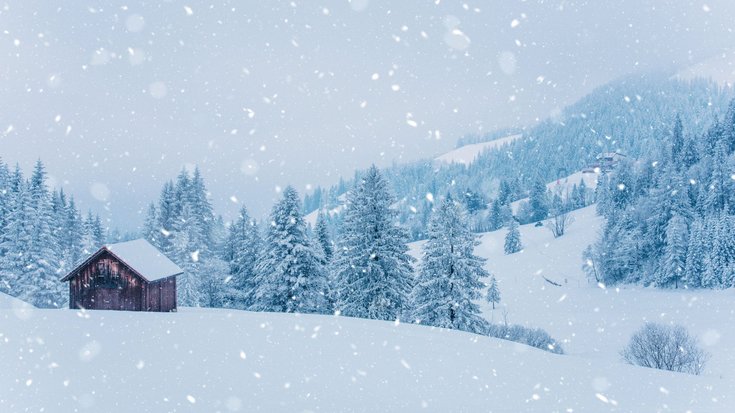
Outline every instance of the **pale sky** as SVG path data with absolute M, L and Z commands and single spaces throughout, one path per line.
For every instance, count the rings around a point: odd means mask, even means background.
M 148 203 L 157 199 L 161 185 L 186 166 L 200 165 L 216 210 L 230 220 L 243 201 L 257 216 L 264 216 L 278 195 L 277 188 L 293 184 L 303 196 L 309 186 L 334 184 L 340 175 L 350 178 L 356 168 L 431 157 L 452 148 L 459 137 L 503 127 L 529 125 L 562 109 L 601 84 L 628 73 L 683 68 L 720 53 L 735 43 L 735 2 L 728 0 L 698 2 L 670 1 L 387 1 L 195 1 L 61 2 L 18 0 L 0 4 L 0 155 L 6 163 L 21 165 L 28 173 L 37 158 L 44 160 L 54 184 L 75 195 L 82 209 L 91 208 L 122 229 L 134 229 L 141 224 Z

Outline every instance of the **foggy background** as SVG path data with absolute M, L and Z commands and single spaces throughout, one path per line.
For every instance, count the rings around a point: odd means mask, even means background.
M 725 52 L 734 42 L 735 1 L 727 0 L 700 2 L 668 1 L 404 1 L 247 1 L 183 2 L 177 1 L 80 3 L 23 0 L 0 4 L 0 157 L 12 166 L 18 163 L 27 174 L 39 157 L 46 165 L 53 185 L 75 195 L 79 208 L 98 211 L 111 226 L 134 231 L 142 222 L 148 202 L 157 201 L 161 185 L 185 167 L 200 166 L 217 212 L 231 220 L 242 202 L 258 217 L 264 216 L 285 185 L 293 184 L 302 196 L 314 185 L 329 185 L 373 163 L 379 166 L 433 156 L 453 148 L 458 137 L 503 127 L 528 125 L 553 114 L 605 82 L 628 73 L 658 70 L 672 72 Z

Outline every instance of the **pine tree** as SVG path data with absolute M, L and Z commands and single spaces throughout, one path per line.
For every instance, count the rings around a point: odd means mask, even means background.
M 208 259 L 202 266 L 202 276 L 200 305 L 204 307 L 217 308 L 226 307 L 227 299 L 226 297 L 228 288 L 227 289 L 226 280 L 229 275 L 229 269 L 227 263 L 217 257 Z
M 347 197 L 347 203 L 339 246 L 334 265 L 334 271 L 337 282 L 338 307 L 344 315 L 358 317 L 385 320 L 396 320 L 408 309 L 410 292 L 413 286 L 412 266 L 413 258 L 407 254 L 408 248 L 406 244 L 408 237 L 406 230 L 396 225 L 397 212 L 391 208 L 394 199 L 388 188 L 388 184 L 376 167 L 372 166 Z
M 323 257 L 324 257 L 326 263 L 331 262 L 333 256 L 334 250 L 327 225 L 324 215 L 320 211 L 317 216 L 316 226 L 315 229 L 316 237 L 321 248 Z
M 704 259 L 707 253 L 710 248 L 709 243 L 709 238 L 706 233 L 706 229 L 701 218 L 696 218 L 691 225 L 690 235 L 687 250 L 683 280 L 686 286 L 694 288 L 703 287 L 703 283 L 702 276 L 706 269 L 706 265 Z
M 532 212 L 531 220 L 536 222 L 544 220 L 548 217 L 549 211 L 549 201 L 546 186 L 542 180 L 537 179 L 532 186 L 529 196 L 529 202 Z
M 155 204 L 151 203 L 149 206 L 146 217 L 144 223 L 142 233 L 142 237 L 150 243 L 160 249 L 162 249 L 160 238 L 164 235 L 160 233 L 159 224 L 159 219 L 157 210 Z
M 503 205 L 501 204 L 499 199 L 495 199 L 491 205 L 489 216 L 489 230 L 494 231 L 499 229 L 503 227 L 504 222 L 503 215 Z
M 711 248 L 708 252 L 705 258 L 706 267 L 703 276 L 703 283 L 706 287 L 713 288 L 726 288 L 730 286 L 729 284 L 731 276 L 730 271 L 735 261 L 735 239 L 732 228 L 735 223 L 732 217 L 723 211 L 718 214 L 711 216 L 710 220 L 714 223 L 709 227 L 712 241 Z
M 492 308 L 495 309 L 495 305 L 501 301 L 501 295 L 499 290 L 497 281 L 494 275 L 492 275 L 490 281 L 486 297 L 487 301 L 492 304 Z
M 256 287 L 253 304 L 251 310 L 260 311 L 314 313 L 327 313 L 331 311 L 329 297 L 327 273 L 323 265 L 321 256 L 317 253 L 311 240 L 307 237 L 306 226 L 300 211 L 300 202 L 297 192 L 290 186 L 283 191 L 283 198 L 274 206 L 270 216 L 271 224 L 267 232 L 263 253 L 256 266 Z
M 99 217 L 94 215 L 91 211 L 88 211 L 87 215 L 83 222 L 84 232 L 82 242 L 83 254 L 88 255 L 94 253 L 105 244 L 105 238 L 104 229 L 101 224 Z
M 510 218 L 508 226 L 508 231 L 505 237 L 504 250 L 505 254 L 512 254 L 521 251 L 523 248 L 521 241 L 521 237 L 517 220 Z
M 32 212 L 30 204 L 30 197 L 27 183 L 23 177 L 19 166 L 16 165 L 14 172 L 9 178 L 4 226 L 0 235 L 0 249 L 4 252 L 0 256 L 0 288 L 14 296 L 21 296 L 28 287 L 26 283 L 31 282 L 23 277 L 24 272 L 28 264 L 26 252 L 30 249 L 32 227 L 31 229 L 29 217 Z
M 215 219 L 212 206 L 207 197 L 207 190 L 203 179 L 197 166 L 194 172 L 188 188 L 189 196 L 184 198 L 183 203 L 190 205 L 192 214 L 189 223 L 191 227 L 193 241 L 205 261 L 210 255 L 210 250 L 213 243 L 212 231 Z
M 419 268 L 418 278 L 411 295 L 413 310 L 413 318 L 422 324 L 477 333 L 486 331 L 487 323 L 482 317 L 479 307 L 474 301 L 480 298 L 483 285 L 479 278 L 488 276 L 487 271 L 483 269 L 484 259 L 473 254 L 474 247 L 479 244 L 476 236 L 469 229 L 467 220 L 461 207 L 450 198 L 446 198 L 436 209 L 430 221 L 429 238 L 422 248 L 423 258 Z
M 666 240 L 660 267 L 656 281 L 656 285 L 663 287 L 674 286 L 674 288 L 678 288 L 680 282 L 683 278 L 686 267 L 687 250 L 688 242 L 688 230 L 686 218 L 678 214 L 674 214 L 668 223 L 666 230 Z
M 63 225 L 64 231 L 67 235 L 65 239 L 66 251 L 65 259 L 69 265 L 65 273 L 72 269 L 85 257 L 83 244 L 84 234 L 84 227 L 83 220 L 80 213 L 77 209 L 75 203 L 74 198 L 71 196 L 65 210 Z
M 682 156 L 684 150 L 684 146 L 683 125 L 680 117 L 677 113 L 672 133 L 671 142 L 671 158 L 673 163 L 677 166 L 681 164 Z
M 246 309 L 253 305 L 253 298 L 255 287 L 255 267 L 262 248 L 262 243 L 256 222 L 250 217 L 246 207 L 242 206 L 237 220 L 230 225 L 227 239 L 225 244 L 224 253 L 225 261 L 229 263 L 229 272 L 232 277 L 227 286 L 227 290 L 225 294 L 225 306 L 233 308 Z
M 578 187 L 577 197 L 574 200 L 575 205 L 576 209 L 583 208 L 587 206 L 587 193 L 588 189 L 584 179 L 580 179 L 580 183 Z
M 715 148 L 716 153 L 712 160 L 712 171 L 706 196 L 704 203 L 705 210 L 711 212 L 718 212 L 724 208 L 728 201 L 729 195 L 733 192 L 728 164 L 728 157 L 726 147 L 722 144 Z
M 157 247 L 166 255 L 170 256 L 172 240 L 171 236 L 175 226 L 175 222 L 179 219 L 180 213 L 177 208 L 176 192 L 174 188 L 173 183 L 169 181 L 164 184 L 160 195 L 158 209 L 158 228 L 161 234 Z
M 682 170 L 686 170 L 697 163 L 699 160 L 699 151 L 695 137 L 688 136 L 685 140 L 681 155 L 680 161 L 680 165 Z
M 202 305 L 202 280 L 200 276 L 200 270 L 202 263 L 200 260 L 200 253 L 194 236 L 192 236 L 192 226 L 188 225 L 192 215 L 191 206 L 187 204 L 183 206 L 180 216 L 175 222 L 175 226 L 170 239 L 170 251 L 166 255 L 184 270 L 183 274 L 177 278 L 177 299 L 179 304 L 183 306 L 198 307 Z
M 25 217 L 28 221 L 30 236 L 28 247 L 23 253 L 24 267 L 20 277 L 24 290 L 20 295 L 21 299 L 39 307 L 61 307 L 65 302 L 62 283 L 59 282 L 60 275 L 59 260 L 57 253 L 59 249 L 52 231 L 52 225 L 53 219 L 50 195 L 46 186 L 46 175 L 45 168 L 39 159 L 36 164 L 28 185 L 28 203 Z

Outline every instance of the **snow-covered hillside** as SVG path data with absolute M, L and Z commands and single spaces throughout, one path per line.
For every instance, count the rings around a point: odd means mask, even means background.
M 545 185 L 553 194 L 559 194 L 563 197 L 567 197 L 571 192 L 574 185 L 579 186 L 583 179 L 586 186 L 589 190 L 596 190 L 599 174 L 600 173 L 579 171 L 572 174 L 548 183 Z M 512 202 L 510 206 L 514 214 L 517 213 L 521 203 L 528 200 L 528 198 L 525 198 Z
M 508 322 L 543 327 L 562 342 L 568 355 L 560 356 L 511 342 L 459 332 L 405 324 L 328 316 L 261 313 L 183 308 L 179 313 L 151 313 L 18 309 L 16 300 L 4 298 L 0 301 L 16 303 L 0 308 L 0 412 L 40 411 L 189 412 L 268 411 L 381 411 L 606 412 L 673 411 L 729 412 L 735 410 L 735 356 L 735 335 L 721 326 L 735 324 L 733 291 L 660 291 L 636 288 L 604 289 L 587 282 L 580 268 L 581 249 L 594 240 L 601 223 L 592 206 L 572 213 L 576 219 L 565 236 L 555 240 L 546 228 L 520 227 L 525 251 L 511 256 L 502 255 L 503 230 L 483 235 L 477 253 L 488 258 L 487 265 L 500 282 L 502 301 L 499 310 L 484 306 L 485 315 L 497 322 L 506 315 Z M 632 332 L 647 320 L 682 323 L 698 336 L 713 357 L 702 377 L 628 366 L 620 362 L 618 354 Z M 413 243 L 412 252 L 418 256 L 420 243 Z
M 0 292 L 0 310 L 15 309 L 32 308 L 34 307 L 29 304 L 16 298 Z
M 0 310 L 0 411 L 211 412 L 248 411 L 364 411 L 547 412 L 662 411 L 666 405 L 674 411 L 716 411 L 729 402 L 726 381 L 708 376 L 696 377 L 628 366 L 605 360 L 592 360 L 586 355 L 559 356 L 506 341 L 419 326 L 338 317 L 183 309 L 180 313 L 166 314 L 100 311 L 38 310 L 22 321 L 12 311 Z
M 439 156 L 434 159 L 435 164 L 450 163 L 458 163 L 468 165 L 472 163 L 483 151 L 501 147 L 512 142 L 517 139 L 521 138 L 522 134 L 516 134 L 490 141 L 466 145 L 458 148 Z
M 735 291 L 663 290 L 632 286 L 609 288 L 588 281 L 582 269 L 581 251 L 597 238 L 603 220 L 594 214 L 595 205 L 571 213 L 575 220 L 564 236 L 554 239 L 548 228 L 525 225 L 520 227 L 524 251 L 511 255 L 504 255 L 503 246 L 506 229 L 484 234 L 475 253 L 488 259 L 487 267 L 498 279 L 502 296 L 501 305 L 493 311 L 489 304 L 482 303 L 486 318 L 499 322 L 506 317 L 508 322 L 543 328 L 560 341 L 569 356 L 615 363 L 620 363 L 620 352 L 634 331 L 638 329 L 647 321 L 682 324 L 698 337 L 703 347 L 712 357 L 702 378 L 716 386 L 722 386 L 723 397 L 711 396 L 718 399 L 719 407 L 691 404 L 691 411 L 735 411 L 735 334 L 721 326 L 735 324 Z M 605 374 L 590 384 L 598 390 L 613 388 L 616 380 Z M 413 255 L 419 256 L 420 242 L 412 244 Z M 672 390 L 662 383 L 660 392 L 672 395 Z M 556 286 L 545 279 L 561 285 Z

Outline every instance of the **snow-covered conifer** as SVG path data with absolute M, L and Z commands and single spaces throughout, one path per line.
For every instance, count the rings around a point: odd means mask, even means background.
M 257 311 L 325 313 L 332 311 L 329 301 L 327 273 L 322 263 L 322 259 L 306 232 L 306 226 L 300 211 L 300 201 L 296 190 L 289 186 L 283 191 L 283 199 L 276 203 L 270 215 L 271 222 L 266 235 L 263 252 L 256 266 L 256 286 L 251 309 Z
M 501 294 L 498 285 L 497 280 L 493 274 L 491 277 L 486 296 L 487 301 L 492 304 L 492 308 L 495 309 L 495 305 L 501 301 Z
M 337 288 L 338 309 L 345 315 L 349 316 L 385 320 L 396 320 L 408 309 L 410 292 L 413 286 L 413 277 L 411 264 L 414 260 L 407 252 L 408 235 L 405 229 L 396 225 L 397 212 L 390 207 L 394 201 L 387 182 L 376 167 L 372 166 L 348 194 L 341 235 L 334 265 L 334 274 L 338 283 Z
M 465 214 L 460 205 L 447 197 L 435 210 L 430 221 L 429 238 L 422 248 L 422 257 L 416 283 L 411 294 L 413 311 L 412 316 L 417 322 L 433 326 L 460 330 L 477 333 L 482 333 L 486 330 L 487 322 L 481 315 L 479 307 L 474 301 L 482 297 L 481 290 L 484 286 L 480 279 L 489 274 L 483 267 L 484 259 L 474 255 L 474 247 L 479 244 L 477 236 L 470 231 Z
M 519 225 L 516 219 L 510 218 L 508 225 L 508 231 L 505 236 L 504 249 L 505 254 L 512 254 L 521 251 L 523 248 L 521 241 L 521 237 L 519 229 Z

